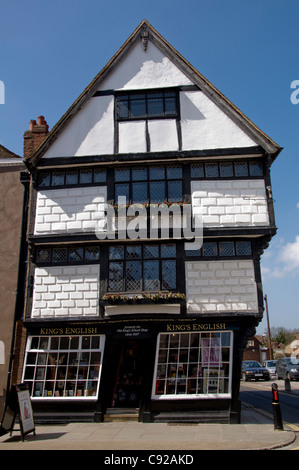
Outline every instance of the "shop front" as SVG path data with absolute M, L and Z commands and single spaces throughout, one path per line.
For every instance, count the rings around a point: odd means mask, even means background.
M 142 422 L 171 421 L 238 420 L 238 397 L 240 357 L 240 331 L 244 327 L 237 321 L 212 321 L 204 322 L 197 319 L 134 319 L 107 320 L 96 323 L 76 323 L 27 326 L 27 339 L 22 380 L 29 385 L 34 412 L 44 421 L 49 414 L 57 420 L 76 420 L 80 416 L 92 421 L 102 421 L 113 412 L 123 413 L 134 409 Z

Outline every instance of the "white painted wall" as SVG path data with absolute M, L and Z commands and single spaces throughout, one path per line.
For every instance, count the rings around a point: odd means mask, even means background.
M 180 93 L 181 113 L 182 145 L 183 150 L 211 149 L 255 146 L 257 144 L 249 138 L 235 123 L 208 98 L 200 91 L 189 91 Z
M 209 313 L 232 312 L 258 312 L 257 289 L 254 273 L 253 260 L 234 260 L 232 261 L 203 261 L 185 262 L 186 276 L 187 312 L 191 314 L 194 313 Z
M 65 233 L 90 232 L 96 230 L 98 222 L 104 217 L 103 206 L 107 199 L 107 188 L 104 186 L 95 186 L 93 187 L 85 187 L 43 190 L 39 191 L 37 196 L 34 234 L 49 234 L 65 232 Z
M 88 316 L 95 316 L 99 315 L 99 281 L 100 265 L 77 265 L 75 266 L 35 268 L 35 272 L 32 313 L 33 318 L 81 317 Z
M 73 119 L 69 123 L 47 151 L 42 158 L 82 156 L 106 154 L 112 154 L 114 150 L 114 96 L 99 96 L 92 98 L 87 102 Z
M 237 227 L 242 226 L 265 226 L 269 225 L 269 218 L 267 201 L 264 180 L 259 179 L 255 180 L 211 180 L 191 181 L 192 202 L 194 214 L 202 215 L 203 225 L 212 227 L 231 226 Z
M 46 152 L 43 158 L 98 155 L 111 155 L 114 151 L 114 96 L 99 96 L 91 98 L 73 118 Z M 182 139 L 183 150 L 196 150 L 252 146 L 257 145 L 208 98 L 200 91 L 180 92 Z M 128 53 L 123 61 L 113 70 L 98 90 L 132 90 L 174 87 L 193 84 L 154 44 L 149 41 L 148 48 L 145 53 L 140 40 Z M 149 121 L 149 130 L 151 146 L 151 151 L 178 151 L 178 137 L 175 121 L 171 120 Z M 119 153 L 125 153 L 146 152 L 145 125 L 144 121 L 137 122 L 121 122 L 119 128 Z
M 145 53 L 140 41 L 130 50 L 123 60 L 107 78 L 101 85 L 101 89 L 128 90 L 135 90 L 149 88 L 156 88 L 171 87 L 181 85 L 191 85 L 192 83 L 189 78 L 184 75 L 150 40 L 148 43 L 148 47 Z

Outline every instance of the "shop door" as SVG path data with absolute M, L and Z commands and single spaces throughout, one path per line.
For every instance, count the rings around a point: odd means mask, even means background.
M 138 408 L 141 397 L 143 378 L 143 355 L 144 350 L 142 341 L 122 341 L 120 351 L 118 365 L 114 384 L 113 397 L 111 406 L 117 408 Z

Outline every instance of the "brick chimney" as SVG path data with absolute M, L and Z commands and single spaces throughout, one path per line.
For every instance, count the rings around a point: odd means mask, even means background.
M 40 145 L 43 141 L 49 132 L 49 127 L 43 116 L 38 116 L 38 123 L 34 120 L 30 120 L 30 130 L 25 131 L 24 136 L 24 159 L 28 159 Z

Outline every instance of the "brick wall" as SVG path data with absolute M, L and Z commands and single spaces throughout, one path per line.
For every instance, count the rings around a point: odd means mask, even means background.
M 94 316 L 99 314 L 99 307 L 98 303 L 99 295 L 99 265 L 77 265 L 75 266 L 65 266 L 36 268 L 34 285 L 33 300 L 32 317 L 36 318 L 73 317 L 78 316 L 82 317 L 87 316 Z
M 68 232 L 94 231 L 97 227 L 97 221 L 103 218 L 103 204 L 106 200 L 107 189 L 103 186 L 96 186 L 94 187 L 81 187 L 75 188 L 55 189 L 39 191 L 37 196 L 36 211 L 36 216 L 34 233 L 38 234 Z
M 214 313 L 235 311 L 254 312 L 258 312 L 257 289 L 254 273 L 253 260 L 236 260 L 234 261 L 195 261 L 186 263 L 186 277 L 187 311 L 190 313 Z
M 269 225 L 269 219 L 267 201 L 265 189 L 265 184 L 263 180 L 230 180 L 226 181 L 216 180 L 210 180 L 208 181 L 193 181 L 191 184 L 192 202 L 195 214 L 201 214 L 203 217 L 203 224 L 207 226 L 264 226 Z

